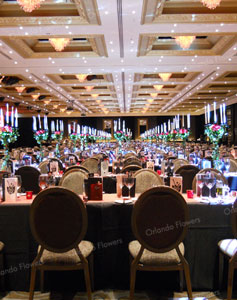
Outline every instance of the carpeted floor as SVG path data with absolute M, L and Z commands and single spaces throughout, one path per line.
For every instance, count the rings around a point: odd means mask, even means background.
M 134 300 L 168 300 L 175 299 L 184 300 L 188 299 L 186 292 L 182 293 L 161 293 L 161 295 L 157 295 L 152 292 L 139 292 L 135 294 Z M 37 300 L 87 300 L 87 296 L 86 293 L 77 293 L 76 295 L 67 293 L 68 294 L 54 293 L 45 293 L 35 292 L 34 299 Z M 93 293 L 93 300 L 129 300 L 129 291 L 115 290 L 117 291 L 109 290 L 107 291 L 97 291 Z M 216 292 L 193 292 L 193 300 L 200 300 L 209 299 L 213 300 L 218 299 L 218 300 L 225 299 L 227 295 Z M 3 300 L 24 300 L 28 299 L 29 294 L 26 292 L 20 292 L 12 291 L 3 296 L 0 299 Z M 234 297 L 232 299 L 234 300 Z

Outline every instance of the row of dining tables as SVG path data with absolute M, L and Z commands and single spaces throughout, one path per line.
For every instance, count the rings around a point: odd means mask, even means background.
M 94 271 L 95 289 L 104 289 L 108 288 L 129 289 L 129 260 L 128 243 L 134 239 L 131 227 L 131 218 L 133 203 L 118 203 L 117 194 L 103 194 L 103 201 L 86 201 L 88 217 L 88 229 L 85 239 L 94 243 Z M 235 198 L 229 198 L 222 204 L 214 202 L 208 203 L 198 198 L 189 199 L 183 194 L 189 208 L 190 218 L 189 230 L 184 242 L 185 246 L 185 256 L 190 266 L 192 284 L 193 290 L 217 290 L 218 276 L 218 249 L 217 244 L 220 239 L 233 238 L 230 220 L 232 203 Z M 2 202 L 0 206 L 0 240 L 5 243 L 5 267 L 4 271 L 6 282 L 5 290 L 23 290 L 27 291 L 29 287 L 30 265 L 36 255 L 38 246 L 32 236 L 29 224 L 29 211 L 32 200 L 27 200 L 25 196 L 20 196 L 16 202 Z M 178 272 L 160 275 L 152 272 L 138 272 L 137 287 L 141 289 L 168 287 L 178 288 L 179 276 Z M 49 274 L 46 278 L 46 287 L 57 289 L 61 287 L 84 291 L 84 283 L 83 276 L 80 272 L 76 274 L 72 272 L 71 274 Z

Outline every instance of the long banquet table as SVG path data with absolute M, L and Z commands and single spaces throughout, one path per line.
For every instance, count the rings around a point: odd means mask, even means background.
M 118 204 L 113 201 L 117 197 L 113 194 L 103 194 L 104 201 L 90 201 L 86 203 L 88 215 L 88 229 L 85 239 L 93 242 L 95 247 L 94 253 L 95 289 L 116 288 L 129 288 L 129 259 L 128 244 L 134 237 L 131 228 L 131 216 L 133 204 Z M 219 240 L 233 237 L 231 228 L 230 217 L 231 204 L 221 205 L 212 205 L 201 203 L 194 199 L 192 200 L 187 200 L 190 213 L 191 224 L 184 242 L 185 246 L 185 256 L 188 261 L 190 266 L 192 285 L 194 290 L 213 290 L 217 288 L 218 266 L 218 251 L 217 244 Z M 5 243 L 5 266 L 6 290 L 29 290 L 30 264 L 36 255 L 37 249 L 37 245 L 32 236 L 29 225 L 29 212 L 31 201 L 27 200 L 21 200 L 13 203 L 9 203 L 3 202 L 0 206 L 0 240 Z M 174 273 L 172 281 L 166 274 L 161 276 L 153 273 L 139 272 L 137 279 L 137 287 L 141 288 L 148 288 L 153 286 L 157 286 L 158 278 L 160 282 L 168 283 L 170 289 L 172 285 L 177 288 L 178 274 Z M 83 275 L 72 273 L 70 283 L 76 289 L 84 289 L 84 284 Z M 50 276 L 45 278 L 51 285 Z M 56 281 L 58 287 L 60 281 Z M 63 280 L 65 284 L 65 276 Z

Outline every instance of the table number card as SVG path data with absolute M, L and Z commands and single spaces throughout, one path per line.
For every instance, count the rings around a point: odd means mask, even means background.
M 182 193 L 182 178 L 181 176 L 179 177 L 170 177 L 170 187 L 181 193 Z
M 49 168 L 50 172 L 54 173 L 53 174 L 57 173 L 55 174 L 59 173 L 59 166 L 57 161 L 53 161 L 48 164 L 50 164 Z
M 16 201 L 17 199 L 17 178 L 4 178 L 3 181 L 3 201 Z
M 107 176 L 109 172 L 109 161 L 107 160 L 105 160 L 101 162 L 101 174 L 102 178 L 103 176 Z
M 147 169 L 150 169 L 154 171 L 154 162 L 152 161 L 148 161 L 147 164 Z

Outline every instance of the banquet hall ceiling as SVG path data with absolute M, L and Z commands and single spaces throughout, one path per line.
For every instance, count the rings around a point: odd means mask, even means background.
M 45 0 L 39 8 L 30 13 L 24 12 L 16 1 L 6 1 L 2 0 L 0 4 L 0 80 L 0 97 L 1 101 L 19 103 L 19 110 L 24 115 L 30 115 L 36 111 L 47 112 L 51 115 L 72 116 L 129 116 L 170 115 L 188 113 L 195 115 L 202 114 L 205 104 L 213 102 L 231 104 L 237 102 L 237 0 L 222 0 L 220 6 L 212 10 L 203 6 L 200 0 L 52 0 Z M 189 49 L 184 50 L 174 41 L 177 36 L 196 36 Z M 63 51 L 56 51 L 49 41 L 53 38 L 69 38 L 70 41 Z M 158 73 L 173 73 L 168 81 L 164 82 Z M 78 79 L 77 74 L 86 74 L 84 82 Z M 73 111 L 66 109 L 73 106 Z

